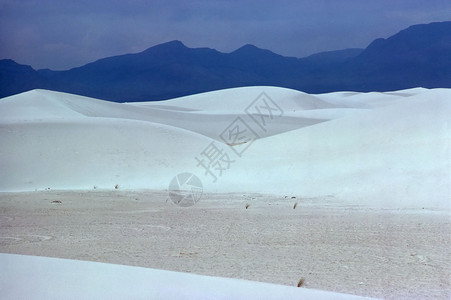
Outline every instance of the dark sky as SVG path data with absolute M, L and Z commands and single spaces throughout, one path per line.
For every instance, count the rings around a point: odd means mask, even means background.
M 82 65 L 103 57 L 142 51 L 152 46 L 175 39 L 180 40 L 189 47 L 211 47 L 223 52 L 230 52 L 248 43 L 288 56 L 303 57 L 317 52 L 357 47 L 363 48 L 376 38 L 386 38 L 411 25 L 416 24 L 451 20 L 451 0 L 265 0 L 261 1 L 243 0 L 176 1 L 172 0 L 132 0 L 128 1 L 110 0 L 53 0 L 0 0 L 0 58 L 10 58 L 22 64 L 28 64 L 36 68 L 66 69 Z

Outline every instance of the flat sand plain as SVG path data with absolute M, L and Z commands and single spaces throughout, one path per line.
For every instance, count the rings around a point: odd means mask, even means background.
M 55 257 L 129 265 L 217 276 L 237 278 L 295 286 L 302 277 L 306 279 L 303 287 L 389 299 L 449 299 L 451 295 L 451 223 L 449 210 L 397 210 L 344 205 L 336 201 L 333 197 L 301 198 L 295 195 L 229 194 L 205 194 L 196 205 L 184 208 L 176 206 L 168 198 L 167 191 L 94 191 L 54 191 L 11 193 L 0 193 L 0 252 Z

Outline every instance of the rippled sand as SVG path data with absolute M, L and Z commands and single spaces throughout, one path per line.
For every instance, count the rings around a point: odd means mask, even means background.
M 340 204 L 331 197 L 303 199 L 290 195 L 278 196 L 255 194 L 206 194 L 195 206 L 182 208 L 175 205 L 168 199 L 166 191 L 113 191 L 69 192 L 48 191 L 23 193 L 0 193 L 0 252 L 67 258 L 139 266 L 209 275 L 247 279 L 295 286 L 301 278 L 305 278 L 305 287 L 368 296 L 392 299 L 407 298 L 423 298 L 448 299 L 451 294 L 451 266 L 450 259 L 451 225 L 448 211 L 374 209 Z

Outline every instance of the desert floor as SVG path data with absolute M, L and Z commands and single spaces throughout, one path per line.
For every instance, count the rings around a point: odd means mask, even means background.
M 304 287 L 375 297 L 394 299 L 406 298 L 415 299 L 422 298 L 447 299 L 451 298 L 451 222 L 448 210 L 395 210 L 342 205 L 332 197 L 303 199 L 292 195 L 278 196 L 255 194 L 205 194 L 195 206 L 184 208 L 176 206 L 168 198 L 167 191 L 96 191 L 55 191 L 12 193 L 0 193 L 0 252 L 65 258 L 139 266 L 208 275 L 238 278 L 295 286 L 301 278 L 305 278 Z

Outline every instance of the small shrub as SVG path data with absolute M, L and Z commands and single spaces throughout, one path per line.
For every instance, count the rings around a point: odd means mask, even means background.
M 305 282 L 305 278 L 302 277 L 299 281 L 297 285 L 297 287 L 302 287 L 303 286 Z

